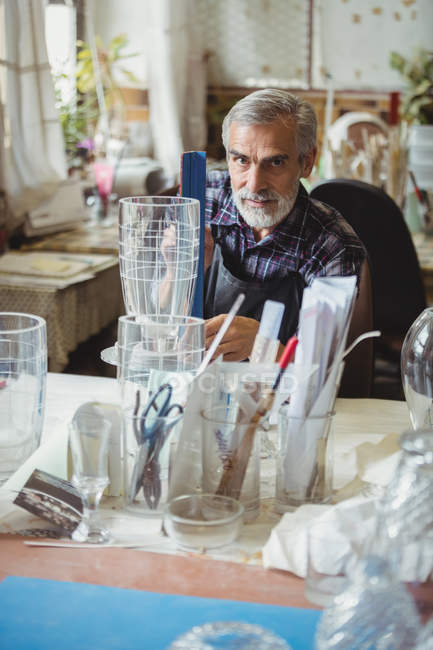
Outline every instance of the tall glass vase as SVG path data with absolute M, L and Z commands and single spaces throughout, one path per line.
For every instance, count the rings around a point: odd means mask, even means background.
M 125 308 L 128 315 L 145 315 L 150 316 L 164 314 L 169 315 L 188 316 L 191 312 L 198 267 L 200 215 L 199 200 L 181 197 L 143 196 L 121 199 L 119 203 L 119 253 L 120 271 Z
M 422 312 L 414 322 L 407 333 L 402 347 L 401 358 L 401 370 L 403 387 L 413 429 L 429 428 L 433 427 L 433 307 L 429 307 Z

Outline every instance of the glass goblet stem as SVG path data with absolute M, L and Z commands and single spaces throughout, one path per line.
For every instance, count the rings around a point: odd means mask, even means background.
M 105 543 L 111 540 L 111 535 L 107 529 L 101 524 L 98 509 L 102 494 L 105 488 L 109 483 L 108 479 L 102 478 L 91 479 L 88 478 L 84 479 L 78 479 L 74 481 L 81 494 L 83 503 L 83 518 L 81 523 L 74 533 L 74 538 L 84 537 L 83 541 L 90 543 Z

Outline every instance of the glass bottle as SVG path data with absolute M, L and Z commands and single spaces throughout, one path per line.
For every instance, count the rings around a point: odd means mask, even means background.
M 418 429 L 425 427 L 433 427 L 433 308 L 429 307 L 420 314 L 409 329 L 404 340 L 401 353 L 401 370 L 402 382 L 413 428 Z

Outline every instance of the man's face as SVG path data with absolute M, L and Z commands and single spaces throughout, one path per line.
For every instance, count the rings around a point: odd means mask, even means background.
M 300 165 L 296 142 L 296 131 L 295 122 L 289 119 L 284 122 L 277 120 L 268 124 L 252 125 L 235 122 L 231 124 L 229 134 L 229 168 L 235 203 L 244 220 L 253 228 L 270 228 L 281 222 L 291 210 L 296 199 L 300 178 L 311 173 L 315 151 L 308 155 Z

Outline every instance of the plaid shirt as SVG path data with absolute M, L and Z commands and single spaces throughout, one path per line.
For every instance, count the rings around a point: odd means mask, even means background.
M 270 235 L 258 242 L 254 240 L 253 232 L 240 215 L 233 201 L 229 172 L 213 171 L 207 175 L 206 198 L 206 222 L 211 228 L 214 241 L 220 245 L 225 265 L 232 274 L 242 280 L 269 280 L 282 278 L 290 271 L 296 271 L 302 275 L 306 284 L 310 285 L 315 277 L 324 276 L 345 276 L 357 274 L 359 280 L 361 266 L 366 254 L 363 246 L 351 227 L 336 210 L 325 204 L 310 198 L 301 184 L 294 207 L 288 217 L 275 228 Z

